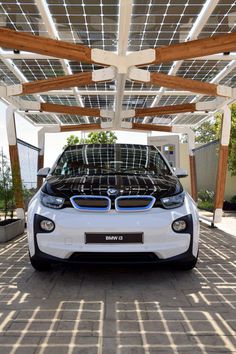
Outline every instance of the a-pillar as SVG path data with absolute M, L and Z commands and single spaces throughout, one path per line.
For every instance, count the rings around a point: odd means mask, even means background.
M 213 223 L 217 223 L 221 222 L 222 216 L 222 211 L 224 199 L 225 187 L 227 174 L 228 156 L 228 147 L 230 138 L 231 122 L 231 110 L 226 104 L 223 108 L 223 114 L 221 132 L 221 136 L 219 149 L 218 168 L 216 182 L 215 195 L 214 208 L 214 212 Z
M 21 219 L 25 219 L 24 206 L 24 201 L 22 185 L 20 169 L 19 155 L 18 151 L 17 140 L 15 120 L 14 107 L 9 105 L 6 112 L 6 123 L 8 140 L 9 148 L 10 161 L 11 165 L 12 177 L 13 189 L 16 208 L 16 212 L 17 218 Z
M 197 182 L 196 165 L 196 161 L 194 152 L 195 144 L 195 134 L 193 130 L 189 128 L 188 133 L 188 138 L 189 156 L 190 174 L 191 191 L 191 195 L 193 199 L 193 200 L 197 202 L 198 197 L 197 194 Z
M 44 159 L 45 141 L 45 128 L 41 128 L 38 132 L 38 146 L 40 150 L 39 149 L 38 162 L 38 170 L 42 168 L 43 168 L 44 164 Z M 37 189 L 38 189 L 42 186 L 43 180 L 43 178 L 41 177 L 37 177 Z

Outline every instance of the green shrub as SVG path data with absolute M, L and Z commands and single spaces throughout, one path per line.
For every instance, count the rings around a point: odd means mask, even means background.
M 213 211 L 214 207 L 214 195 L 215 195 L 214 191 L 205 190 L 203 191 L 198 192 L 198 208 L 201 209 L 209 211 Z

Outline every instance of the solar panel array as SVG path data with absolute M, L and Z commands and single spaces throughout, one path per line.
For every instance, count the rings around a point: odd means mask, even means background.
M 50 16 L 58 34 L 59 39 L 109 51 L 116 52 L 118 47 L 119 15 L 119 0 L 46 0 Z M 134 0 L 133 4 L 130 30 L 128 44 L 128 52 L 137 51 L 181 42 L 185 40 L 197 20 L 206 0 Z M 32 54 L 31 58 L 17 58 L 17 52 L 10 51 L 3 48 L 0 53 L 0 85 L 11 85 L 23 82 L 52 78 L 65 75 L 62 61 L 58 59 L 44 58 Z M 30 96 L 22 98 L 29 100 L 39 100 L 51 103 L 71 105 L 78 105 L 78 101 L 86 107 L 114 110 L 116 87 L 116 81 L 97 83 L 87 86 L 78 86 L 76 95 L 73 89 L 46 93 L 40 96 Z M 5 0 L 0 3 L 0 26 L 47 37 L 49 36 L 45 22 L 35 0 Z M 214 98 L 194 94 L 188 95 L 180 95 L 179 91 L 168 95 L 168 89 L 142 83 L 136 83 L 126 80 L 125 93 L 122 110 L 152 107 L 155 103 L 155 99 L 160 89 L 158 106 L 178 104 L 209 100 Z M 187 60 L 182 62 L 176 74 L 181 77 L 236 87 L 236 67 L 222 75 L 221 74 L 232 62 L 225 57 L 226 60 Z M 198 38 L 204 38 L 216 34 L 221 34 L 236 31 L 236 5 L 234 0 L 219 0 L 203 27 Z M 59 121 L 63 124 L 77 124 L 101 121 L 93 117 L 86 117 L 58 114 L 49 114 L 27 114 L 28 118 L 35 124 L 55 124 Z M 160 124 L 185 124 L 194 125 L 199 123 L 207 115 L 197 114 L 177 114 L 159 117 L 129 118 L 133 121 Z M 100 66 L 68 61 L 71 73 L 76 73 L 90 71 L 101 68 Z M 146 70 L 168 74 L 173 67 L 173 63 L 147 66 Z M 220 74 L 220 80 L 215 80 L 216 76 Z

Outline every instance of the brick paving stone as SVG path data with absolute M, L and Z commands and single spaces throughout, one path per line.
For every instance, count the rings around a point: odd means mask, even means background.
M 130 266 L 55 266 L 50 273 L 36 273 L 29 264 L 26 236 L 22 236 L 4 245 L 0 244 L 0 353 L 6 354 L 10 353 L 19 354 L 68 354 L 70 348 L 70 354 L 119 354 L 190 353 L 197 354 L 216 353 L 214 354 L 236 353 L 236 239 L 221 231 L 201 225 L 200 258 L 196 269 L 190 272 L 182 272 L 173 268 L 153 266 L 145 267 L 140 265 Z

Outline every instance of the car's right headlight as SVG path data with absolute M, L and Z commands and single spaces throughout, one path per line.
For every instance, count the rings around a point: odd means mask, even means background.
M 164 208 L 169 209 L 176 208 L 182 206 L 184 204 L 185 194 L 184 192 L 181 193 L 173 196 L 161 198 L 161 202 Z
M 65 201 L 65 199 L 61 197 L 53 196 L 46 194 L 42 192 L 40 192 L 40 200 L 43 205 L 47 207 L 55 209 L 59 209 L 62 208 Z

